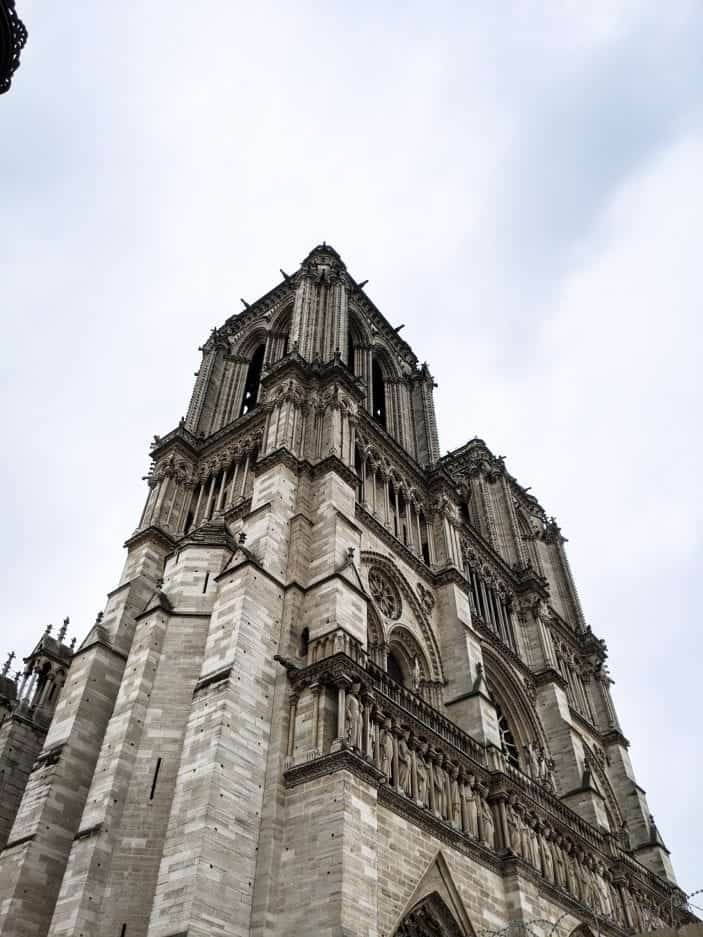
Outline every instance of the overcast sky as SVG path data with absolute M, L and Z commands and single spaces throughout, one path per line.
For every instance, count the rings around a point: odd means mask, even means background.
M 169 431 L 185 413 L 202 342 L 214 326 L 274 285 L 323 239 L 337 247 L 356 280 L 370 279 L 366 291 L 433 371 L 443 452 L 478 434 L 561 523 L 587 620 L 608 643 L 615 698 L 637 771 L 685 891 L 703 887 L 701 785 L 701 646 L 697 628 L 701 567 L 701 246 L 703 225 L 703 8 L 696 0 L 642 3 L 603 0 L 506 3 L 320 2 L 69 4 L 17 0 L 30 34 L 11 92 L 0 100 L 1 346 L 5 457 L 0 464 L 5 523 L 0 560 L 4 614 L 2 645 L 26 655 L 46 624 L 68 615 L 80 640 L 121 574 L 124 541 L 140 519 L 151 436 Z

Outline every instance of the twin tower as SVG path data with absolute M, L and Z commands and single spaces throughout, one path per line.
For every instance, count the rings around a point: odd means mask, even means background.
M 148 496 L 118 584 L 80 647 L 45 633 L 16 680 L 0 676 L 0 936 L 13 937 L 466 937 L 538 920 L 557 923 L 555 934 L 621 935 L 685 920 L 667 852 L 631 769 L 626 740 L 611 702 L 605 646 L 585 623 L 557 524 L 479 438 L 440 458 L 430 373 L 353 279 L 335 249 L 316 246 L 298 271 L 208 337 L 187 415 L 168 435 L 154 438 Z

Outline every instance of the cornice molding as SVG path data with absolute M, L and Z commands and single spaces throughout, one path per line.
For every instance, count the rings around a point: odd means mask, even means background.
M 368 783 L 373 787 L 378 788 L 385 780 L 385 775 L 378 769 L 355 752 L 346 748 L 320 757 L 312 761 L 302 763 L 288 769 L 284 774 L 285 787 L 291 788 L 310 781 L 333 774 L 341 770 L 346 770 Z

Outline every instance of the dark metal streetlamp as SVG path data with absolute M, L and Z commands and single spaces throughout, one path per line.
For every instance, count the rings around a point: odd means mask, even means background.
M 20 53 L 27 40 L 27 29 L 17 15 L 15 8 L 15 0 L 0 0 L 0 94 L 7 92 L 10 88 L 12 77 L 20 63 Z

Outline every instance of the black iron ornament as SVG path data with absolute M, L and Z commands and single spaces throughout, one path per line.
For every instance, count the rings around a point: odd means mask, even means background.
M 20 54 L 27 40 L 27 29 L 16 13 L 15 0 L 0 0 L 0 94 L 7 92 L 10 88 L 12 78 L 20 63 Z

